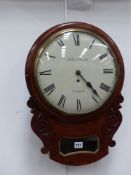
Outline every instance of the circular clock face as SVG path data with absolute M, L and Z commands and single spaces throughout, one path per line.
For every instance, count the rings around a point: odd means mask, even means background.
M 44 44 L 39 51 L 37 60 L 36 62 L 35 75 L 38 88 L 39 89 L 44 100 L 46 99 L 47 103 L 48 103 L 59 110 L 71 114 L 81 114 L 88 113 L 94 111 L 102 106 L 108 99 L 112 94 L 117 81 L 117 66 L 115 57 L 113 53 L 107 43 L 102 39 L 96 35 L 80 29 L 76 30 L 64 30 L 55 34 L 48 39 Z

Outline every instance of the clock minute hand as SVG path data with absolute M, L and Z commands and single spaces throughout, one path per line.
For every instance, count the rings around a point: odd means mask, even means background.
M 97 92 L 93 87 L 91 83 L 86 80 L 81 73 L 80 69 L 79 71 L 78 69 L 76 72 L 76 75 L 78 75 L 85 81 L 87 86 L 92 89 L 92 92 L 97 96 L 100 98 L 100 97 Z
M 95 89 L 92 89 L 94 94 L 100 98 L 100 97 Z

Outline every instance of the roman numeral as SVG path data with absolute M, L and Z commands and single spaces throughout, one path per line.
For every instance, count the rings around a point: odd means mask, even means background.
M 91 49 L 95 41 L 96 40 L 93 40 L 91 45 L 90 45 L 89 49 Z
M 81 102 L 78 98 L 77 101 L 77 111 L 81 111 L 82 110 L 81 103 Z
M 73 38 L 75 43 L 75 46 L 79 46 L 80 44 L 80 38 L 78 34 L 73 34 Z
M 64 46 L 64 42 L 63 44 L 62 40 L 58 40 L 60 41 L 57 41 L 57 44 L 62 47 Z
M 51 75 L 51 70 L 48 70 L 40 72 L 40 75 Z
M 57 104 L 58 106 L 63 108 L 65 104 L 66 98 L 63 94 L 62 94 L 60 98 L 60 99 Z
M 100 61 L 101 60 L 107 56 L 108 54 L 109 53 L 104 53 L 106 54 L 102 54 L 101 56 L 99 56 Z
M 104 74 L 113 73 L 113 69 L 103 69 L 103 72 Z
M 44 89 L 44 93 L 48 95 L 48 96 L 55 90 L 55 86 L 53 82 L 52 84 L 48 86 Z
M 100 88 L 105 91 L 108 92 L 110 91 L 110 87 L 107 85 L 103 83 L 101 83 Z
M 93 95 L 92 98 L 97 104 L 99 103 L 95 97 Z
M 56 57 L 51 55 L 47 53 L 44 53 L 45 56 L 52 58 L 56 58 Z

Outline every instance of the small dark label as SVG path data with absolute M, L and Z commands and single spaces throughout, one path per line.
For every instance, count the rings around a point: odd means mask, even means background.
M 72 138 L 64 137 L 64 138 L 60 140 L 60 145 L 59 150 L 61 155 L 62 154 L 63 156 L 67 156 L 73 153 L 74 154 L 78 154 L 79 152 L 79 154 L 84 152 L 87 153 L 87 152 L 92 153 L 96 153 L 99 149 L 99 137 L 97 136 L 87 136 L 89 137 L 77 138 Z

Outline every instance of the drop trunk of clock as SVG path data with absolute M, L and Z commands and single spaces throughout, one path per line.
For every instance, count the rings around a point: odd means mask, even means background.
M 91 163 L 96 161 L 100 159 L 108 154 L 108 146 L 112 147 L 115 146 L 115 141 L 111 139 L 115 133 L 120 125 L 122 120 L 121 112 L 119 112 L 120 104 L 123 100 L 123 97 L 120 95 L 115 104 L 113 108 L 104 114 L 98 115 L 88 119 L 89 120 L 84 120 L 80 121 L 78 120 L 74 122 L 69 120 L 60 120 L 40 112 L 39 108 L 35 104 L 32 98 L 29 99 L 27 104 L 32 110 L 33 116 L 31 124 L 32 128 L 36 135 L 40 138 L 43 143 L 43 146 L 41 150 L 43 154 L 49 153 L 51 159 L 63 164 L 70 165 L 82 165 Z

